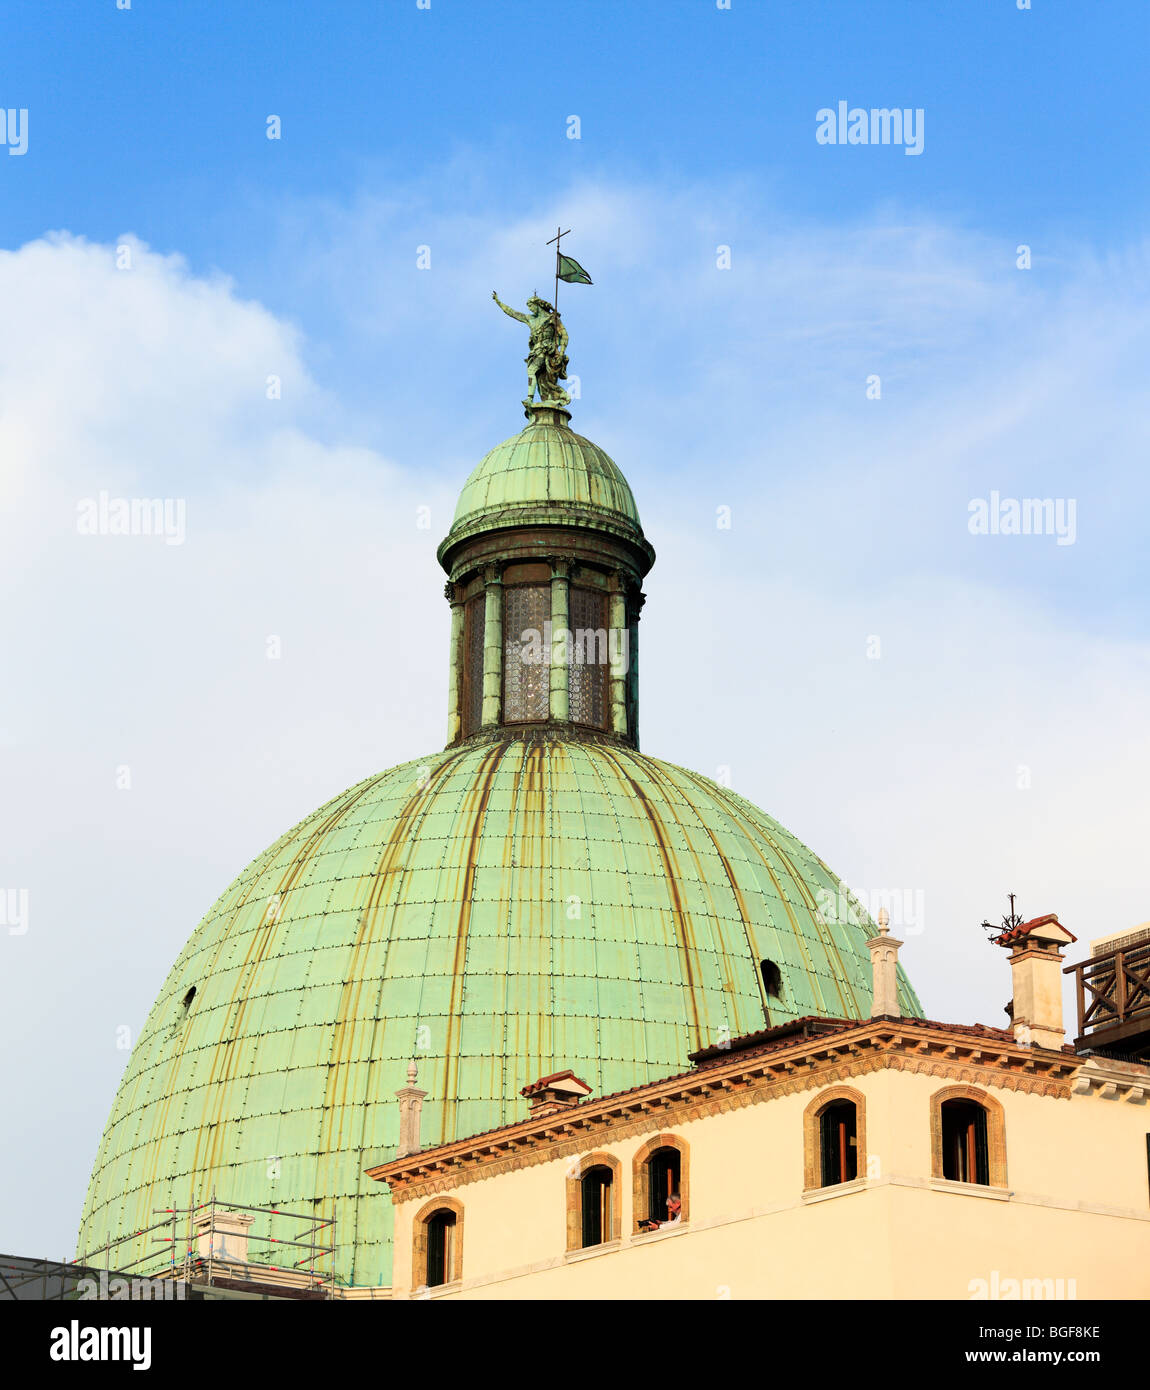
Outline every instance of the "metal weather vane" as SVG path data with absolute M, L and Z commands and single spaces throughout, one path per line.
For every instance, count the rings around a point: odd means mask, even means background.
M 1003 916 L 1001 926 L 996 926 L 984 920 L 981 924 L 982 928 L 994 939 L 1010 932 L 1023 923 L 1023 916 L 1015 910 L 1015 894 L 1009 892 L 1010 910 L 1009 914 Z
M 591 278 L 579 263 L 561 252 L 561 238 L 570 232 L 558 228 L 556 237 L 546 243 L 556 245 L 555 303 L 550 303 L 534 294 L 527 302 L 527 314 L 520 313 L 502 302 L 494 290 L 492 297 L 505 314 L 529 326 L 529 348 L 527 357 L 528 395 L 523 402 L 527 416 L 531 419 L 531 410 L 537 390 L 540 404 L 564 407 L 570 404 L 571 396 L 558 384 L 567 377 L 568 358 L 566 351 L 569 339 L 557 308 L 559 281 L 591 285 Z

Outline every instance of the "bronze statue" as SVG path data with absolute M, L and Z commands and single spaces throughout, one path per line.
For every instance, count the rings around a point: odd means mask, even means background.
M 531 405 L 538 389 L 540 403 L 564 406 L 570 404 L 571 397 L 558 383 L 567 376 L 568 358 L 566 354 L 568 336 L 555 307 L 535 294 L 527 302 L 528 314 L 520 313 L 500 301 L 497 292 L 493 291 L 493 299 L 507 315 L 527 325 L 530 331 L 528 355 L 525 360 L 528 374 L 528 396 L 524 401 L 525 408 Z

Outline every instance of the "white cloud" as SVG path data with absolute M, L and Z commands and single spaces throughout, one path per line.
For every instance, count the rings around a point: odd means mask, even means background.
M 0 816 L 4 885 L 30 890 L 28 933 L 0 936 L 0 986 L 8 1055 L 25 1063 L 5 1070 L 5 1113 L 28 1116 L 29 1129 L 7 1128 L 5 1161 L 26 1191 L 42 1171 L 51 1183 L 7 1239 L 30 1253 L 66 1248 L 73 1237 L 88 1166 L 126 1054 L 116 1049 L 116 1027 L 138 1028 L 163 975 L 197 919 L 246 860 L 331 794 L 416 749 L 442 746 L 447 617 L 433 546 L 449 523 L 453 496 L 424 485 L 366 448 L 322 443 L 299 428 L 299 415 L 322 399 L 300 361 L 298 335 L 261 308 L 238 300 L 226 281 L 192 278 L 179 262 L 134 246 L 132 272 L 117 271 L 110 250 L 63 237 L 0 257 L 0 294 L 8 304 L 7 330 L 0 344 L 0 457 L 4 462 L 2 638 L 6 673 L 1 727 L 6 795 Z M 172 497 L 186 502 L 186 541 L 177 547 L 149 535 L 80 535 L 76 502 L 102 490 L 121 496 Z M 263 377 L 273 368 L 286 383 L 282 402 L 267 401 Z M 435 531 L 417 530 L 418 505 L 430 505 Z M 282 658 L 267 659 L 267 638 L 282 641 Z M 117 769 L 128 767 L 132 789 L 117 790 Z

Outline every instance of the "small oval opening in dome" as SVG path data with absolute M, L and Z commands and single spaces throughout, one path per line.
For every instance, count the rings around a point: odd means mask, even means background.
M 183 998 L 182 1005 L 183 1009 L 187 1011 L 195 997 L 197 991 L 195 986 L 191 986 Z
M 780 969 L 775 963 L 769 960 L 762 960 L 761 965 L 761 973 L 765 990 L 768 998 L 782 999 L 782 978 Z

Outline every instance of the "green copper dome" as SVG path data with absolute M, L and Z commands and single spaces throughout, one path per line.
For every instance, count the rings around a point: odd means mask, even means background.
M 807 1014 L 856 1019 L 870 1012 L 872 971 L 865 942 L 875 930 L 822 862 L 772 819 L 727 788 L 639 752 L 639 626 L 653 554 L 625 477 L 604 450 L 571 430 L 563 392 L 566 333 L 552 308 L 533 298 L 530 328 L 532 381 L 552 393 L 545 403 L 524 402 L 530 423 L 486 456 L 465 483 L 450 533 L 439 549 L 450 619 L 446 750 L 369 778 L 319 809 L 253 862 L 208 913 L 181 953 L 138 1037 L 100 1144 L 83 1215 L 79 1254 L 123 1237 L 109 1261 L 122 1270 L 148 1254 L 156 1212 L 214 1198 L 224 1207 L 278 1207 L 331 1221 L 340 1281 L 375 1286 L 391 1281 L 391 1197 L 364 1171 L 394 1157 L 400 1135 L 396 1093 L 414 1056 L 423 1092 L 422 1143 L 459 1139 L 526 1115 L 523 1086 L 569 1067 L 603 1095 L 685 1070 L 692 1051 Z M 899 976 L 902 1012 L 921 1014 L 907 980 Z
M 449 545 L 486 530 L 537 524 L 581 525 L 635 539 L 643 537 L 638 511 L 631 489 L 619 468 L 603 449 L 566 426 L 567 410 L 537 405 L 531 408 L 533 419 L 523 430 L 489 451 L 463 485 L 449 536 L 440 548 L 441 556 Z
M 222 1203 L 280 1205 L 335 1216 L 339 1276 L 358 1285 L 389 1282 L 391 1201 L 363 1170 L 394 1155 L 398 1137 L 397 1089 L 413 1054 L 419 1061 L 425 1144 L 465 1136 L 525 1115 L 522 1086 L 570 1066 L 602 1095 L 683 1070 L 693 1049 L 805 1014 L 864 1017 L 870 1006 L 869 925 L 824 919 L 818 907 L 841 891 L 837 878 L 812 852 L 751 803 L 705 778 L 608 741 L 563 738 L 543 731 L 466 744 L 369 778 L 319 809 L 252 863 L 212 908 L 180 954 L 136 1043 L 98 1152 L 83 1218 L 80 1253 L 152 1223 L 154 1210 L 217 1194 Z M 780 998 L 765 993 L 764 961 L 779 968 Z M 902 1011 L 920 1014 L 914 994 L 902 980 Z

